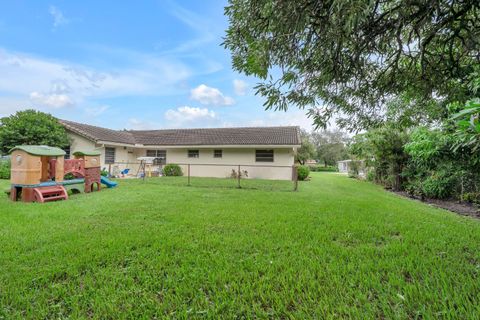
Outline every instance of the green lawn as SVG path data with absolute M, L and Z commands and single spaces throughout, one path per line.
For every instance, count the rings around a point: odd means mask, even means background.
M 120 181 L 119 188 L 74 196 L 68 201 L 44 204 L 13 203 L 0 196 L 0 318 L 214 318 L 364 318 L 476 318 L 480 313 L 480 221 L 460 216 L 391 194 L 370 183 L 353 180 L 334 173 L 313 173 L 311 181 L 301 183 L 298 193 L 288 191 L 292 184 L 252 181 L 247 189 L 229 188 L 235 183 L 208 179 L 194 179 L 192 187 L 186 186 L 183 178 Z M 0 190 L 9 184 L 1 181 Z M 222 187 L 205 187 L 210 184 Z

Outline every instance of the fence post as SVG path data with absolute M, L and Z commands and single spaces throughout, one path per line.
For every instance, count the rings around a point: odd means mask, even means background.
M 188 164 L 188 170 L 187 168 L 188 174 L 188 186 L 190 186 L 190 164 Z
M 238 172 L 237 176 L 238 182 L 238 188 L 241 188 L 241 170 L 240 172 L 241 168 L 239 164 L 238 166 Z
M 111 164 L 109 164 L 108 170 L 108 174 L 110 178 L 111 176 Z
M 293 191 L 298 191 L 298 173 L 297 166 L 293 165 L 292 168 L 292 172 L 294 184 L 294 188 Z

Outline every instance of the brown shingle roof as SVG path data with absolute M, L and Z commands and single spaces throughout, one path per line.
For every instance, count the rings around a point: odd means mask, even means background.
M 224 128 L 202 129 L 173 129 L 159 130 L 137 131 L 130 131 L 133 135 L 138 143 L 146 145 L 162 145 L 166 146 L 173 145 L 264 145 L 299 145 L 298 127 L 244 127 L 242 128 Z
M 230 145 L 300 145 L 299 128 L 294 126 L 272 127 L 250 127 L 228 128 L 182 129 L 146 130 L 118 131 L 64 120 L 59 121 L 68 129 L 76 133 L 95 141 L 105 141 L 130 144 L 154 145 L 163 146 Z
M 90 125 L 64 120 L 59 120 L 59 122 L 65 126 L 65 128 L 71 131 L 87 138 L 94 141 L 105 141 L 118 143 L 131 144 L 135 144 L 135 140 L 130 132 L 126 131 L 113 130 Z

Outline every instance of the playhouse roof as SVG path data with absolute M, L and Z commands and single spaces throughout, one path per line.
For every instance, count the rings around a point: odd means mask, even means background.
M 22 145 L 14 147 L 10 150 L 10 154 L 11 153 L 16 150 L 21 150 L 29 154 L 40 156 L 63 156 L 67 153 L 60 148 L 41 145 Z
M 102 154 L 98 151 L 77 151 L 72 154 L 78 156 L 84 156 L 82 155 L 89 156 L 98 156 Z

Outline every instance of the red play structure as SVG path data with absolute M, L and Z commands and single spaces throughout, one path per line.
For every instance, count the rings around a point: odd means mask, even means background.
M 88 155 L 88 156 L 81 152 L 76 152 L 74 155 L 77 157 L 81 157 L 83 158 L 70 159 L 64 160 L 64 175 L 71 174 L 77 178 L 84 178 L 85 189 L 84 192 L 88 193 L 96 190 L 99 191 L 101 187 L 100 186 L 101 180 L 100 167 L 86 167 L 86 161 L 92 160 L 93 155 Z M 56 165 L 57 159 L 51 159 L 49 163 L 50 173 L 50 179 L 55 180 Z
M 64 159 L 65 152 L 62 149 L 45 146 L 19 146 L 12 149 L 11 154 L 12 163 L 11 176 L 11 187 L 10 198 L 14 201 L 20 200 L 24 202 L 45 202 L 68 199 L 67 191 L 64 186 L 84 184 L 84 192 L 88 193 L 96 190 L 99 191 L 102 180 L 100 172 L 100 153 L 96 152 L 74 152 L 74 159 Z M 64 177 L 69 174 L 73 175 L 76 179 L 64 180 Z M 113 187 L 116 184 L 108 180 Z

